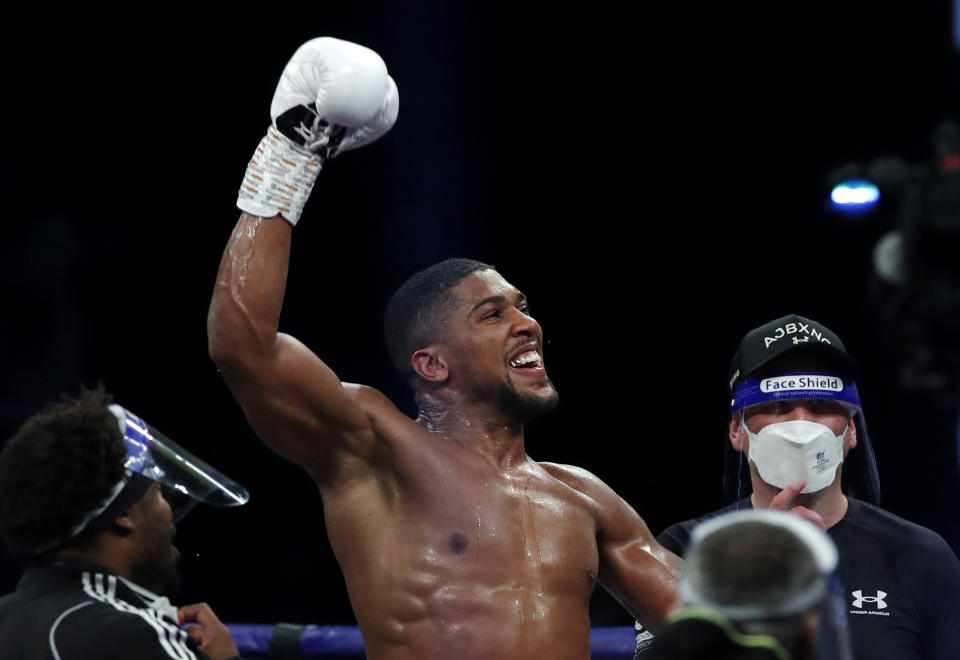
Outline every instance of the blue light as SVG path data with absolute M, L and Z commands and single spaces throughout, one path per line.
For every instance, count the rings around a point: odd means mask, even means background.
M 869 181 L 862 179 L 852 179 L 837 184 L 831 192 L 830 197 L 834 209 L 843 213 L 856 214 L 867 212 L 873 209 L 880 199 L 880 192 L 877 186 Z
M 954 0 L 953 18 L 954 20 L 954 46 L 956 50 L 960 51 L 960 0 Z

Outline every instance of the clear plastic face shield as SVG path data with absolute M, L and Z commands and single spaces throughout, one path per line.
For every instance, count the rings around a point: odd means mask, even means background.
M 758 621 L 796 615 L 821 602 L 827 591 L 828 576 L 838 567 L 838 555 L 836 546 L 829 537 L 810 522 L 785 512 L 766 510 L 753 510 L 728 513 L 706 521 L 694 528 L 678 590 L 685 605 L 708 607 L 735 621 Z M 787 533 L 794 553 L 801 551 L 811 554 L 806 576 L 784 575 L 773 577 L 765 569 L 791 565 L 782 558 L 782 540 L 779 548 L 765 545 L 762 538 L 774 531 Z M 735 567 L 724 572 L 716 570 L 719 566 Z M 744 533 L 737 536 L 738 525 Z
M 859 396 L 855 384 L 829 373 L 794 372 L 758 379 L 747 379 L 737 387 L 732 405 L 734 415 L 739 414 L 742 432 L 748 437 L 748 457 L 764 482 L 782 489 L 800 480 L 806 483 L 802 493 L 818 492 L 834 482 L 838 469 L 844 460 L 845 439 L 850 428 L 850 421 L 859 411 Z M 748 422 L 752 412 L 774 416 L 785 415 L 800 401 L 814 415 L 795 419 L 782 419 L 765 425 L 753 432 Z M 835 429 L 837 416 L 845 417 L 847 421 L 839 432 Z
M 154 482 L 161 484 L 163 495 L 171 507 L 174 521 L 178 521 L 199 502 L 217 506 L 238 506 L 248 502 L 249 496 L 247 490 L 175 443 L 166 436 L 120 405 L 112 404 L 107 407 L 117 421 L 126 454 L 124 461 L 124 476 L 111 490 L 99 506 L 88 512 L 61 538 L 34 549 L 32 554 L 42 554 L 63 545 L 84 532 L 104 529 L 116 520 L 145 495 Z
M 678 616 L 713 619 L 717 616 L 750 629 L 762 631 L 764 622 L 781 622 L 793 619 L 800 620 L 809 613 L 816 613 L 818 620 L 815 637 L 817 659 L 850 660 L 851 653 L 844 609 L 843 589 L 838 576 L 838 551 L 828 535 L 808 521 L 789 513 L 767 510 L 749 510 L 729 513 L 704 522 L 694 529 L 678 589 L 680 597 L 686 608 Z M 740 640 L 750 636 L 749 645 L 777 647 L 780 643 L 768 633 L 740 635 Z
M 178 445 L 139 417 L 117 404 L 111 404 L 108 409 L 117 418 L 126 450 L 125 467 L 128 473 L 137 474 L 161 484 L 164 497 L 170 505 L 173 512 L 174 520 L 178 521 L 199 502 L 216 506 L 240 506 L 249 500 L 248 491 L 234 481 Z
M 821 371 L 792 371 L 761 378 L 747 378 L 737 385 L 731 404 L 731 414 L 740 417 L 745 432 L 750 439 L 749 457 L 740 456 L 736 467 L 737 501 L 742 495 L 744 481 L 749 481 L 749 472 L 746 468 L 747 458 L 756 465 L 764 481 L 780 488 L 801 480 L 807 483 L 803 493 L 818 491 L 833 482 L 837 466 L 843 463 L 844 489 L 852 485 L 852 494 L 875 504 L 879 501 L 879 480 L 872 448 L 867 432 L 856 383 L 833 373 Z M 855 424 L 858 449 L 843 457 L 843 440 L 847 428 L 838 436 L 826 426 L 810 421 L 787 421 L 769 425 L 753 434 L 745 423 L 753 411 L 777 411 L 779 402 L 786 404 L 801 399 L 822 403 L 824 411 L 843 411 Z

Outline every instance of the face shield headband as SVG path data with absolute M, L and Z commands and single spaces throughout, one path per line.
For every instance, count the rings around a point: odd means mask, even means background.
M 851 381 L 845 382 L 840 376 L 819 372 L 792 372 L 785 374 L 758 379 L 746 379 L 737 386 L 731 404 L 732 413 L 757 404 L 790 399 L 827 399 L 836 401 L 845 407 L 852 416 L 859 412 L 861 404 L 856 384 Z

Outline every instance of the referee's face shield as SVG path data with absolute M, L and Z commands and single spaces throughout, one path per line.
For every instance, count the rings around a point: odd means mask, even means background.
M 162 433 L 139 417 L 117 404 L 111 404 L 108 409 L 117 418 L 126 451 L 124 466 L 128 474 L 141 476 L 161 484 L 164 497 L 169 503 L 173 512 L 174 521 L 178 521 L 199 502 L 217 506 L 239 506 L 249 501 L 249 494 L 242 486 L 180 446 Z

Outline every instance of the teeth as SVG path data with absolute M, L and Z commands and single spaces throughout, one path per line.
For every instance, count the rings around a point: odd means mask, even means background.
M 516 367 L 521 367 L 535 363 L 539 364 L 541 358 L 538 352 L 533 350 L 524 353 L 510 361 L 511 366 Z

